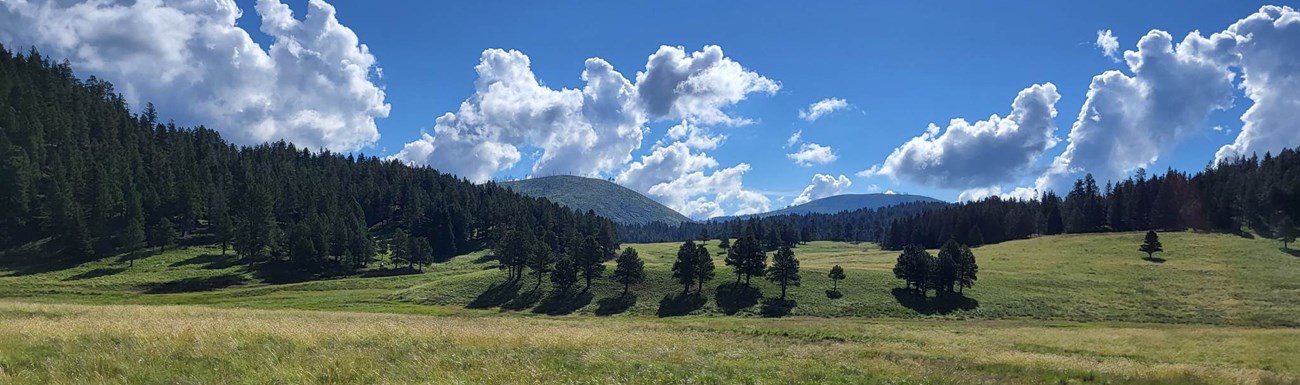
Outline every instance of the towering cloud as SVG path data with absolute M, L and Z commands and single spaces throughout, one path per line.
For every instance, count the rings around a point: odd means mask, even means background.
M 960 189 L 989 186 L 1013 181 L 1022 176 L 1044 151 L 1056 145 L 1058 139 L 1054 136 L 1056 111 L 1055 104 L 1061 97 L 1052 83 L 1031 86 L 1021 91 L 1013 101 L 1011 113 L 1004 118 L 994 114 L 986 120 L 970 123 L 960 118 L 952 120 L 944 131 L 932 123 L 923 134 L 910 140 L 894 150 L 883 163 L 859 174 L 865 176 L 882 175 L 937 187 Z
M 67 60 L 79 71 L 112 82 L 135 108 L 152 101 L 162 114 L 188 125 L 202 124 L 220 131 L 231 140 L 247 145 L 281 138 L 309 148 L 353 150 L 373 144 L 379 137 L 374 119 L 388 116 L 389 108 L 383 90 L 371 80 L 380 71 L 373 56 L 352 30 L 338 22 L 334 7 L 321 0 L 309 1 L 305 20 L 296 19 L 288 7 L 276 0 L 259 0 L 255 9 L 261 18 L 261 30 L 275 40 L 265 51 L 236 23 L 243 13 L 232 0 L 85 1 L 0 1 L 0 40 L 10 47 L 37 46 L 46 56 Z
M 1176 47 L 1169 33 L 1156 30 L 1139 39 L 1137 51 L 1125 51 L 1124 57 L 1132 76 L 1117 71 L 1108 71 L 1093 78 L 1085 101 L 1069 135 L 1069 145 L 1036 182 L 1039 191 L 1053 190 L 1062 191 L 1074 180 L 1088 172 L 1101 181 L 1119 179 L 1134 169 L 1147 166 L 1158 159 L 1160 154 L 1189 133 L 1201 129 L 1210 111 L 1229 108 L 1233 101 L 1233 74 L 1228 67 L 1232 59 L 1232 41 L 1220 34 L 1208 39 L 1195 32 L 1188 35 Z
M 799 205 L 814 200 L 841 194 L 841 193 L 852 185 L 852 181 L 844 175 L 839 175 L 838 178 L 824 174 L 815 174 L 810 184 L 792 201 L 792 205 Z M 878 187 L 872 186 L 878 191 Z
M 740 178 L 750 169 L 747 163 L 717 170 L 718 162 L 703 152 L 720 147 L 726 136 L 712 133 L 708 125 L 741 125 L 750 120 L 729 115 L 723 110 L 754 93 L 775 93 L 780 84 L 746 69 L 724 55 L 718 46 L 707 46 L 701 51 L 687 54 L 683 48 L 663 46 L 646 60 L 645 70 L 637 73 L 635 85 L 600 58 L 587 59 L 581 78 L 586 84 L 582 89 L 551 89 L 534 76 L 529 58 L 521 52 L 492 49 L 484 51 L 476 68 L 475 92 L 460 105 L 459 111 L 438 117 L 433 132 L 407 144 L 394 158 L 408 162 L 426 164 L 481 182 L 521 160 L 522 148 L 535 148 L 541 151 L 531 170 L 533 175 L 568 174 L 595 176 L 617 171 L 616 182 L 647 194 L 688 215 L 703 217 L 724 215 L 728 207 L 738 212 L 767 209 L 767 197 L 744 190 Z M 641 146 L 649 121 L 679 120 L 638 162 L 632 162 L 631 152 Z
M 1223 34 L 1215 36 L 1224 39 L 1231 39 L 1240 58 L 1239 66 L 1243 74 L 1241 85 L 1247 97 L 1254 102 L 1241 118 L 1244 124 L 1235 141 L 1222 147 L 1215 156 L 1219 159 L 1255 153 L 1275 152 L 1283 148 L 1300 146 L 1300 64 L 1300 13 L 1289 7 L 1268 6 L 1230 26 Z

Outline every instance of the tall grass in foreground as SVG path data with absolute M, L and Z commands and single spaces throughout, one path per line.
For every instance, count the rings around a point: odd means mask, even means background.
M 991 321 L 795 319 L 765 320 L 718 317 L 665 319 L 626 318 L 442 317 L 324 312 L 239 310 L 183 307 L 53 305 L 0 302 L 0 384 L 285 384 L 530 383 L 795 383 L 983 384 L 1050 383 L 1197 384 L 1300 384 L 1300 330 L 1204 326 L 1092 325 Z

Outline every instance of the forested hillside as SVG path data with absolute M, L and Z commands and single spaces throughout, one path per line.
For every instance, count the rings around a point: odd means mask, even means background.
M 1300 217 L 1300 154 L 1291 148 L 1278 153 L 1227 160 L 1193 175 L 1171 170 L 1149 177 L 1141 169 L 1131 178 L 1101 186 L 1089 175 L 1077 181 L 1064 198 L 1050 192 L 1035 201 L 1005 200 L 995 197 L 922 213 L 892 221 L 887 232 L 880 240 L 884 248 L 899 249 L 913 243 L 935 248 L 951 237 L 966 244 L 976 245 L 1026 238 L 1034 234 L 1086 233 L 1143 230 L 1194 230 L 1236 233 L 1252 232 L 1267 237 L 1292 241 L 1296 236 L 1296 219 Z
M 501 186 L 528 196 L 544 198 L 582 212 L 590 210 L 617 223 L 642 224 L 657 222 L 675 224 L 691 221 L 687 217 L 635 191 L 606 180 L 566 175 L 553 176 L 501 182 Z
M 418 264 L 483 248 L 512 227 L 558 251 L 591 237 L 611 251 L 618 242 L 611 221 L 594 215 L 580 214 L 546 200 L 524 197 L 492 184 L 479 185 L 427 168 L 413 167 L 371 156 L 312 151 L 282 142 L 248 147 L 233 146 L 212 129 L 178 127 L 157 116 L 151 104 L 135 115 L 109 84 L 93 77 L 81 82 L 67 64 L 53 64 L 34 51 L 24 56 L 0 49 L 0 189 L 0 250 L 43 245 L 42 258 L 84 260 L 154 247 L 164 248 L 179 241 L 228 245 L 250 266 L 264 262 L 283 262 L 304 270 L 361 267 L 373 261 L 378 249 L 392 246 L 397 256 Z

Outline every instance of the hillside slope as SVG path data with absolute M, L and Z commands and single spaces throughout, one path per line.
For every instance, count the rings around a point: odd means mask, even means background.
M 757 217 L 766 217 L 786 215 L 821 214 L 832 214 L 845 211 L 851 211 L 861 209 L 874 209 L 908 203 L 917 202 L 925 202 L 942 203 L 943 201 L 925 196 L 905 194 L 889 194 L 876 193 L 872 194 L 843 194 L 815 200 L 803 204 L 763 213 L 746 216 L 742 218 Z
M 565 175 L 561 175 L 498 183 L 502 186 L 524 195 L 544 198 L 581 211 L 592 210 L 597 214 L 619 223 L 632 224 L 642 224 L 656 222 L 675 224 L 691 220 L 687 217 L 633 190 L 605 180 Z

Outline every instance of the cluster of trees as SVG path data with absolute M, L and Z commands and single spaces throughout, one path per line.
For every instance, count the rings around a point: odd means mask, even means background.
M 1038 200 L 1005 200 L 997 197 L 931 210 L 892 220 L 880 242 L 887 249 L 900 249 L 913 244 L 935 249 L 948 239 L 975 246 L 1015 239 L 1023 239 L 1035 234 L 1087 233 L 1094 232 L 1154 230 L 1180 231 L 1190 229 L 1236 233 L 1249 229 L 1289 243 L 1296 232 L 1295 219 L 1300 217 L 1300 154 L 1291 149 L 1285 149 L 1276 155 L 1266 154 L 1262 159 L 1255 156 L 1225 160 L 1192 176 L 1172 170 L 1150 177 L 1141 169 L 1125 180 L 1100 186 L 1090 174 L 1077 181 L 1064 198 L 1048 191 Z
M 727 245 L 724 263 L 732 268 L 737 278 L 732 287 L 741 287 L 742 282 L 746 291 L 751 288 L 751 278 L 755 276 L 765 277 L 781 287 L 781 300 L 786 299 L 788 286 L 800 286 L 799 263 L 792 248 L 787 245 L 779 245 L 769 266 L 767 252 L 751 231 L 732 243 L 724 237 L 719 245 Z M 713 279 L 715 267 L 711 254 L 703 243 L 695 244 L 693 240 L 688 240 L 680 246 L 676 260 L 672 266 L 673 276 L 683 287 L 683 295 L 690 294 L 691 286 L 695 286 L 697 295 L 703 295 L 703 283 Z M 838 278 L 831 277 L 837 281 L 843 278 L 842 268 Z
M 486 247 L 513 230 L 549 246 L 552 251 L 570 246 L 560 240 L 592 238 L 607 250 L 619 243 L 613 222 L 590 213 L 577 213 L 549 201 L 521 196 L 492 184 L 479 185 L 424 167 L 414 167 L 376 157 L 311 150 L 280 142 L 248 147 L 234 146 L 206 127 L 183 128 L 160 120 L 151 105 L 134 115 L 112 85 L 93 77 L 80 81 L 67 64 L 53 64 L 34 51 L 26 55 L 10 53 L 0 46 L 0 182 L 0 250 L 48 239 L 49 255 L 86 259 L 184 242 L 214 242 L 233 249 L 246 263 L 287 262 L 306 270 L 331 267 L 355 268 L 371 263 L 382 249 L 391 247 L 400 261 L 413 266 Z M 393 234 L 387 243 L 375 234 Z
M 972 287 L 977 278 L 978 268 L 975 257 L 970 248 L 950 239 L 940 248 L 937 258 L 920 245 L 911 245 L 904 247 L 893 270 L 895 277 L 905 280 L 907 289 L 915 291 L 924 296 L 932 289 L 940 296 L 956 293 L 961 293 L 962 289 Z
M 536 279 L 535 286 L 540 286 L 544 273 L 551 272 L 551 281 L 558 289 L 567 290 L 577 283 L 580 277 L 585 281 L 584 291 L 590 289 L 592 281 L 602 276 L 605 269 L 604 262 L 612 258 L 618 244 L 607 244 L 591 234 L 584 236 L 576 232 L 566 238 L 560 238 L 552 232 L 547 232 L 545 237 L 539 239 L 532 230 L 521 228 L 509 229 L 493 249 L 495 257 L 507 272 L 509 281 L 516 281 L 522 279 L 526 268 L 532 271 Z

